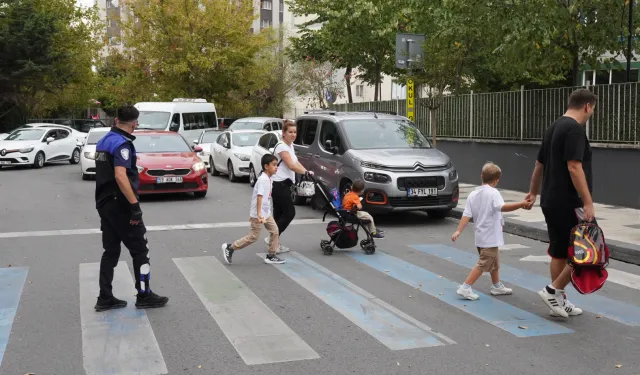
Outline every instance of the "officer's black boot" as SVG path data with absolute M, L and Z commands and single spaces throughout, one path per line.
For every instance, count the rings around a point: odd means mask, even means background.
M 147 308 L 153 308 L 162 307 L 166 305 L 169 299 L 168 297 L 160 296 L 151 291 L 145 293 L 138 293 L 135 306 L 140 309 Z
M 97 302 L 94 308 L 97 311 L 104 311 L 108 310 L 113 309 L 123 308 L 127 306 L 127 302 L 116 298 L 113 296 L 105 297 L 101 295 L 97 298 Z

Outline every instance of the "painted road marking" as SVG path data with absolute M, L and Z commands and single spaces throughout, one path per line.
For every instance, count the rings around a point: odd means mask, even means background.
M 608 275 L 607 282 L 611 282 L 631 288 L 638 290 L 640 290 L 640 276 L 638 275 L 610 268 L 607 268 Z M 520 261 L 541 262 L 548 264 L 550 263 L 550 256 L 536 256 L 530 255 L 520 259 Z
M 8 268 L 0 268 L 0 365 L 1 365 L 11 332 L 12 326 L 17 310 L 28 272 L 28 268 L 24 267 L 12 267 Z
M 398 350 L 430 347 L 456 343 L 454 341 L 434 331 L 429 327 L 377 298 L 371 294 L 300 254 L 296 252 L 292 252 L 287 255 L 286 263 L 273 266 L 372 336 L 391 350 Z M 257 254 L 263 257 L 267 254 Z
M 572 293 L 569 298 L 574 304 L 583 309 L 608 318 L 623 324 L 633 326 L 640 326 L 640 307 L 611 299 L 606 297 L 594 294 L 586 295 L 581 295 L 577 293 Z M 546 277 L 504 264 L 500 264 L 500 273 L 501 279 L 525 289 L 536 293 L 551 281 Z M 432 255 L 467 268 L 471 268 L 477 263 L 477 253 L 466 252 L 446 245 L 412 245 L 411 247 L 424 253 Z M 566 288 L 572 288 L 571 283 Z
M 525 245 L 519 244 L 506 244 L 504 245 L 499 247 L 499 250 L 504 251 L 520 249 L 524 249 L 529 248 L 531 247 Z
M 163 231 L 186 230 L 213 229 L 249 227 L 249 221 L 243 221 L 241 222 L 207 223 L 197 224 L 164 225 L 156 226 L 146 226 L 147 232 Z M 89 229 L 55 230 L 41 231 L 13 232 L 8 232 L 0 233 L 0 238 L 42 237 L 53 236 L 79 235 L 96 234 L 101 234 L 100 228 L 91 228 Z M 290 225 L 305 225 L 322 223 L 322 219 L 302 219 L 298 220 L 293 220 Z
M 83 362 L 86 375 L 123 375 L 127 374 L 148 375 L 168 374 L 167 368 L 145 310 L 135 308 L 135 288 L 134 280 L 125 261 L 120 261 L 115 269 L 113 283 L 114 294 L 128 302 L 127 307 L 103 312 L 95 312 L 94 307 L 99 291 L 98 279 L 99 273 L 99 263 L 80 263 L 79 277 L 80 285 L 80 307 L 83 355 Z
M 459 284 L 412 264 L 384 253 L 378 252 L 373 256 L 357 252 L 349 252 L 348 256 L 372 268 L 382 272 L 391 277 L 415 288 L 477 318 L 495 326 L 518 337 L 528 337 L 548 335 L 572 333 L 572 330 L 542 318 L 536 315 L 513 306 L 499 299 L 504 297 L 494 297 L 473 291 L 481 297 L 475 301 L 470 301 L 462 298 L 456 294 Z M 518 328 L 526 325 L 527 329 Z
M 205 257 L 173 258 L 174 262 L 197 294 L 199 298 L 246 364 L 251 365 L 321 358 L 318 354 L 290 328 L 241 281 L 214 257 Z

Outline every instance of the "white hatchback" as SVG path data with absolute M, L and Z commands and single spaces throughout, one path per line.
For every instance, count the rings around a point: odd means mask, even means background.
M 277 143 L 282 141 L 282 130 L 273 130 L 261 136 L 256 144 L 253 148 L 249 165 L 249 182 L 252 187 L 254 186 L 261 171 L 262 171 L 261 160 L 264 155 L 268 153 L 273 153 L 275 147 Z
M 228 130 L 220 134 L 216 141 L 211 147 L 211 172 L 212 176 L 216 176 L 223 172 L 229 176 L 229 180 L 233 182 L 237 181 L 241 177 L 249 176 L 249 164 L 251 152 L 261 135 L 265 134 L 265 131 L 259 130 Z
M 58 127 L 54 126 L 40 127 L 25 126 L 12 131 L 5 139 L 0 141 L 0 167 L 7 166 L 18 166 L 22 165 L 31 166 L 35 168 L 42 168 L 46 162 L 51 162 L 68 161 L 72 164 L 77 164 L 80 160 L 80 146 L 77 141 L 67 129 L 69 127 Z
M 102 127 L 100 128 L 92 128 L 89 132 L 86 140 L 83 146 L 80 159 L 80 166 L 82 178 L 84 180 L 88 180 L 96 173 L 95 166 L 95 156 L 96 146 L 99 140 L 112 129 L 108 127 Z
M 207 129 L 202 131 L 202 132 L 198 138 L 192 141 L 194 145 L 199 145 L 202 149 L 201 153 L 200 151 L 197 155 L 205 164 L 207 171 L 210 171 L 211 159 L 211 148 L 212 144 L 216 142 L 216 140 L 222 132 L 222 130 L 212 129 Z

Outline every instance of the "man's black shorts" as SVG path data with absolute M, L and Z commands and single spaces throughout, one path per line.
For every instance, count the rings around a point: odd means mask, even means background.
M 547 226 L 549 241 L 548 253 L 552 258 L 561 259 L 568 259 L 568 247 L 570 246 L 571 230 L 584 218 L 583 208 L 550 207 L 542 208 Z M 595 217 L 592 223 L 597 224 Z

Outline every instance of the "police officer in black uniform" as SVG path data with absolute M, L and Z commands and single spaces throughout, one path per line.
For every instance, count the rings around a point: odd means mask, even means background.
M 151 291 L 149 283 L 150 279 L 150 268 L 145 226 L 142 219 L 142 213 L 138 199 L 139 177 L 136 162 L 136 152 L 133 142 L 135 138 L 132 134 L 137 124 L 139 111 L 130 104 L 119 108 L 114 127 L 97 143 L 95 159 L 96 167 L 96 188 L 95 195 L 96 205 L 100 218 L 104 252 L 101 259 L 99 280 L 100 292 L 95 308 L 98 311 L 127 307 L 127 302 L 116 298 L 112 293 L 112 284 L 115 268 L 119 260 L 121 249 L 121 241 L 128 248 L 132 257 L 135 276 L 137 293 L 136 308 L 163 307 L 168 301 L 168 297 L 159 296 Z

